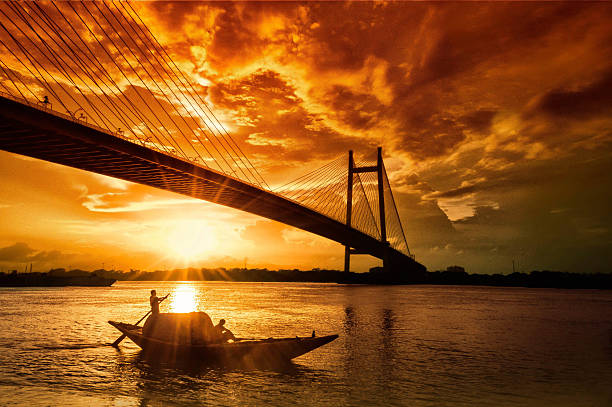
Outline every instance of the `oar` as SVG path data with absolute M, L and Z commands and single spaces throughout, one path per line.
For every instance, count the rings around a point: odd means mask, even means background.
M 112 343 L 111 346 L 116 347 L 118 347 L 118 344 L 127 336 L 126 334 L 122 334 L 119 338 Z M 146 318 L 152 311 L 153 310 L 149 310 L 141 319 L 134 324 L 136 326 Z M 170 294 L 168 294 L 159 301 L 159 303 L 163 302 L 168 296 Z

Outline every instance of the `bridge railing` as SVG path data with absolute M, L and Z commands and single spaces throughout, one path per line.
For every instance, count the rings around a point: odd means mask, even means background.
M 46 104 L 41 101 L 35 103 L 25 98 L 19 97 L 0 90 L 0 96 L 18 103 L 23 104 L 38 110 L 69 121 L 73 122 L 114 137 L 122 139 L 134 144 L 154 150 L 162 154 L 171 156 L 182 161 L 187 162 L 196 166 L 201 167 L 199 157 L 185 157 L 160 148 L 154 142 L 148 142 L 138 139 L 127 137 L 123 132 L 112 132 L 104 128 L 75 116 L 56 110 L 51 107 L 51 103 Z M 259 186 L 251 182 L 228 175 L 206 166 L 206 170 L 221 174 L 236 181 L 246 183 L 259 188 Z

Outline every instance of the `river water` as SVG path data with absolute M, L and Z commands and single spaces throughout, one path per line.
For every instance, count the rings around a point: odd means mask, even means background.
M 330 284 L 190 282 L 118 282 L 106 288 L 0 288 L 0 406 L 190 406 L 213 405 L 244 406 L 259 405 L 360 406 L 612 406 L 612 291 L 438 286 L 346 286 Z M 195 364 L 172 366 L 144 360 L 136 346 L 126 339 L 117 350 L 107 345 L 119 335 L 106 321 L 110 319 L 134 323 L 148 310 L 149 289 L 156 288 L 159 294 L 172 293 L 161 306 L 162 312 L 204 310 L 215 320 L 226 318 L 228 327 L 239 337 L 308 336 L 314 329 L 318 335 L 338 333 L 338 340 L 296 359 L 288 366 L 254 369 L 204 366 Z

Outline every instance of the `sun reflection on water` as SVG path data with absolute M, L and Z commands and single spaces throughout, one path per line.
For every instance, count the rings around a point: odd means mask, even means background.
M 196 290 L 194 286 L 190 284 L 185 284 L 176 288 L 170 297 L 171 301 L 170 306 L 171 312 L 178 313 L 187 313 L 196 311 L 199 304 L 199 301 L 196 294 L 197 294 Z

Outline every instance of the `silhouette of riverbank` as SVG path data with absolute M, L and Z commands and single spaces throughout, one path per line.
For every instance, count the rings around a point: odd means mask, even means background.
M 443 271 L 426 272 L 419 275 L 410 275 L 404 274 L 400 271 L 386 272 L 379 268 L 374 268 L 368 273 L 359 274 L 348 276 L 347 282 L 369 284 L 415 284 L 448 285 L 491 286 L 510 287 L 549 288 L 584 289 L 612 289 L 612 273 L 575 273 L 555 271 L 532 271 L 528 273 L 516 272 L 509 274 L 468 274 L 462 267 L 452 266 Z
M 365 273 L 346 273 L 339 270 L 317 269 L 308 270 L 290 269 L 273 270 L 263 269 L 216 268 L 160 270 L 150 272 L 137 270 L 124 271 L 99 269 L 94 271 L 54 269 L 46 273 L 0 273 L 0 286 L 54 286 L 77 285 L 87 286 L 110 285 L 116 280 L 141 281 L 225 281 L 248 282 L 310 282 L 356 284 L 416 284 L 497 286 L 508 287 L 606 289 L 612 289 L 612 273 L 574 273 L 554 271 L 533 271 L 529 273 L 493 274 L 468 274 L 461 266 L 451 266 L 446 270 L 414 274 L 404 273 L 400 270 L 389 272 L 376 267 Z
M 11 273 L 0 273 L 0 287 L 52 287 L 75 286 L 110 286 L 117 280 L 114 278 L 110 278 L 99 276 L 94 272 L 90 272 L 79 270 L 75 270 L 68 272 L 61 270 L 52 270 L 46 273 L 36 272 L 17 273 L 14 269 Z

